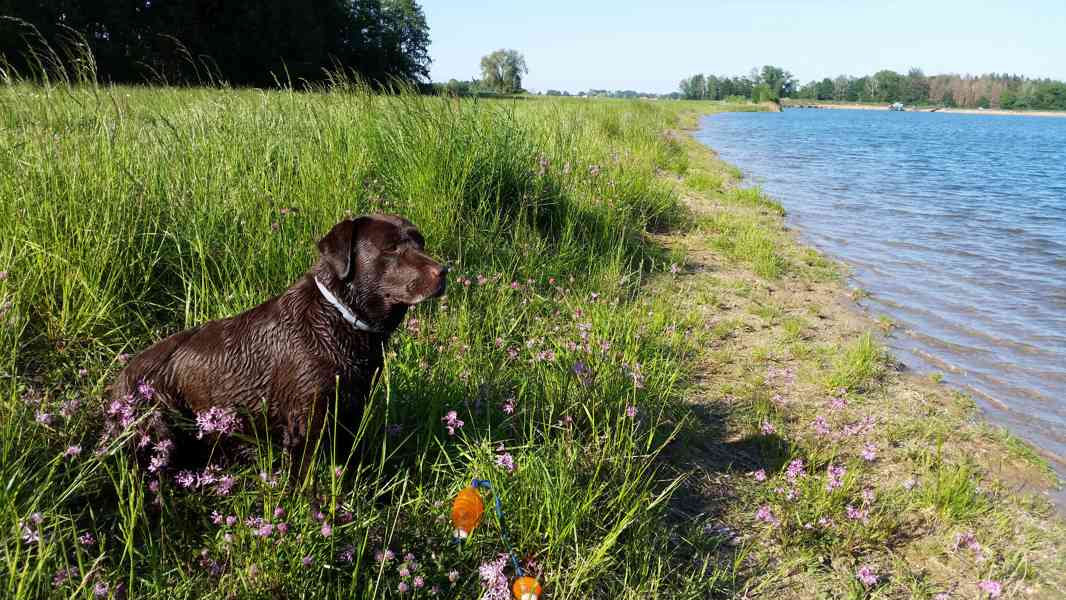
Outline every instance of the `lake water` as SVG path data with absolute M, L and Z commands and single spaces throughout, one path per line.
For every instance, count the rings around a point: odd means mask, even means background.
M 868 302 L 871 313 L 888 315 L 900 326 L 891 341 L 904 364 L 921 372 L 943 372 L 945 380 L 970 392 L 989 416 L 1044 449 L 1061 474 L 1066 472 L 1066 118 L 838 110 L 787 110 L 783 113 L 728 113 L 703 118 L 697 137 L 784 205 L 790 222 L 808 243 L 852 266 L 855 284 L 873 294 Z

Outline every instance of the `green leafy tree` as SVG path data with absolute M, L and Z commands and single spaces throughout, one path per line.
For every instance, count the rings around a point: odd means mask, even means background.
M 757 74 L 753 73 L 752 79 L 759 83 L 765 84 L 770 89 L 770 96 L 767 100 L 777 100 L 783 97 L 789 97 L 795 92 L 796 88 L 797 82 L 791 73 L 779 67 L 769 65 L 765 65 Z
M 522 91 L 522 77 L 529 72 L 523 55 L 514 49 L 499 49 L 481 58 L 480 64 L 483 84 L 497 93 L 516 93 Z
M 753 102 L 764 102 L 774 100 L 776 99 L 770 86 L 765 83 L 759 83 L 752 87 L 751 98 Z
M 272 85 L 278 82 L 318 81 L 327 77 L 327 71 L 342 68 L 372 82 L 387 83 L 397 79 L 419 82 L 428 80 L 430 31 L 421 8 L 415 0 L 135 0 L 115 1 L 61 0 L 0 0 L 0 13 L 23 21 L 0 20 L 0 54 L 19 72 L 30 73 L 35 65 L 29 51 L 46 43 L 62 54 L 72 48 L 71 37 L 84 39 L 96 62 L 98 79 L 117 82 L 213 83 L 220 80 L 239 85 Z
M 834 83 L 832 79 L 825 78 L 815 85 L 815 95 L 818 100 L 829 100 L 833 99 L 834 91 Z
M 905 78 L 898 73 L 890 70 L 881 70 L 872 77 L 871 99 L 884 102 L 897 102 L 905 99 Z
M 928 79 L 920 68 L 913 68 L 908 71 L 906 79 L 906 93 L 904 101 L 911 104 L 924 104 L 929 101 L 930 85 Z
M 719 78 L 714 75 L 707 75 L 705 79 L 705 91 L 704 98 L 710 100 L 720 100 L 722 97 L 720 93 L 720 85 Z
M 684 99 L 695 100 L 703 99 L 706 94 L 706 80 L 703 74 L 697 74 L 682 80 L 679 85 L 679 91 Z

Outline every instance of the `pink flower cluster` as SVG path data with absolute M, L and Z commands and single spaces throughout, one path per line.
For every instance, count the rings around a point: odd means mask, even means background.
M 479 568 L 479 574 L 484 592 L 481 600 L 510 600 L 511 594 L 508 582 L 508 578 L 504 571 L 510 555 L 501 552 L 496 559 L 481 564 Z
M 441 419 L 445 424 L 449 436 L 454 436 L 456 431 L 464 426 L 464 422 L 458 418 L 458 415 L 455 409 L 447 412 L 445 416 Z
M 869 565 L 864 565 L 858 569 L 857 574 L 858 579 L 866 586 L 869 587 L 874 585 L 879 581 L 879 577 L 874 569 Z
M 846 468 L 839 465 L 831 464 L 827 469 L 828 480 L 827 478 L 826 488 L 829 492 L 839 488 L 843 485 L 843 477 L 846 472 Z
M 212 407 L 206 411 L 203 411 L 197 414 L 196 420 L 198 429 L 197 438 L 201 439 L 206 435 L 214 434 L 223 435 L 230 435 L 240 430 L 240 421 L 234 409 L 229 407 Z
M 765 522 L 772 525 L 778 525 L 778 520 L 773 513 L 769 505 L 762 505 L 756 513 L 756 518 L 761 521 Z

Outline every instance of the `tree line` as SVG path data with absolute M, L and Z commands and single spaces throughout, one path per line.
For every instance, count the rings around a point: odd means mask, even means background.
M 0 0 L 0 67 L 28 75 L 63 64 L 65 69 L 91 58 L 95 63 L 95 74 L 100 80 L 118 83 L 150 82 L 177 84 L 223 83 L 258 86 L 319 81 L 329 78 L 328 71 L 348 70 L 371 82 L 385 83 L 396 80 L 419 82 L 429 79 L 429 29 L 420 4 L 412 0 Z
M 698 74 L 681 80 L 678 94 L 685 99 L 724 100 L 733 97 L 761 101 L 785 98 L 855 102 L 902 103 L 912 105 L 935 105 L 947 107 L 1066 110 L 1066 83 L 1049 79 L 1032 79 L 1017 75 L 991 74 L 976 76 L 954 74 L 926 76 L 921 69 L 913 68 L 904 74 L 887 69 L 867 76 L 857 77 L 844 75 L 810 82 L 801 86 L 789 72 L 779 67 L 765 66 L 761 69 L 753 69 L 749 75 L 735 77 Z
M 795 78 L 789 71 L 777 66 L 767 65 L 759 69 L 753 69 L 748 76 L 725 76 L 697 74 L 682 80 L 679 85 L 679 93 L 683 99 L 714 100 L 724 100 L 732 98 L 746 98 L 757 102 L 768 101 L 776 101 L 794 94 L 797 82 Z
M 869 76 L 857 77 L 842 75 L 834 79 L 825 78 L 820 81 L 810 81 L 798 90 L 796 97 L 806 99 L 863 102 L 901 103 L 915 105 L 940 105 L 949 107 L 1066 110 L 1066 83 L 1049 79 L 1034 79 L 1012 74 L 988 74 L 977 76 L 953 74 L 926 76 L 921 69 L 911 68 L 906 75 L 885 69 Z

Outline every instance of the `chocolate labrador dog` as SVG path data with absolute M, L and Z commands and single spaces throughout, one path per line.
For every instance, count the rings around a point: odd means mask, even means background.
M 383 360 L 383 347 L 411 306 L 444 293 L 447 269 L 424 253 L 424 239 L 414 225 L 401 217 L 374 214 L 340 222 L 318 242 L 320 257 L 307 273 L 281 294 L 237 316 L 204 324 L 170 336 L 132 358 L 112 387 L 112 403 L 140 395 L 168 409 L 201 419 L 206 415 L 239 415 L 241 427 L 256 427 L 249 421 L 266 424 L 272 435 L 294 454 L 294 470 L 303 474 L 308 451 L 323 430 L 335 401 L 339 401 L 339 419 L 359 414 Z

